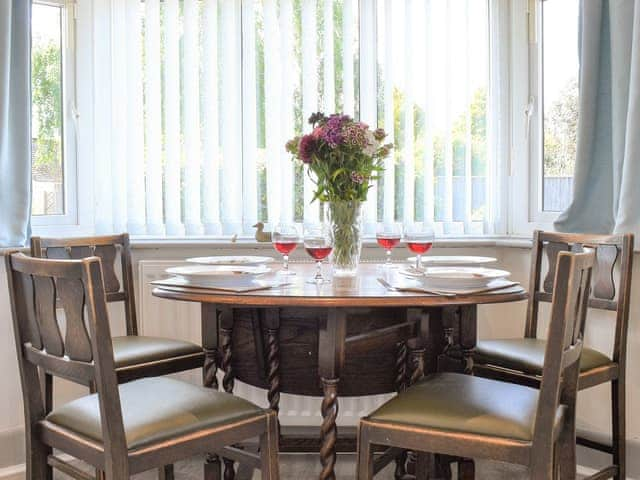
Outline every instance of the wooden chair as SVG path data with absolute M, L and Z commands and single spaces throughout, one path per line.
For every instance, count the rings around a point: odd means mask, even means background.
M 611 454 L 614 463 L 596 474 L 596 478 L 606 478 L 625 479 L 625 382 L 627 337 L 632 271 L 633 248 L 634 240 L 633 235 L 584 235 L 536 231 L 534 235 L 526 325 L 524 338 L 479 341 L 474 354 L 474 374 L 539 388 L 546 342 L 537 338 L 539 302 L 550 302 L 552 298 L 552 286 L 556 259 L 560 251 L 580 250 L 587 244 L 596 250 L 596 262 L 592 295 L 589 304 L 590 308 L 615 312 L 615 333 L 612 357 L 608 356 L 596 350 L 585 347 L 580 364 L 578 389 L 582 390 L 611 381 L 612 408 L 612 445 L 588 438 L 588 434 L 579 431 L 577 440 L 578 444 Z M 543 255 L 548 257 L 549 269 L 543 279 Z
M 103 271 L 107 302 L 123 302 L 126 322 L 126 336 L 113 337 L 115 365 L 119 383 L 141 378 L 169 374 L 203 367 L 204 355 L 202 347 L 187 341 L 138 335 L 138 326 L 137 321 L 130 247 L 128 234 L 110 236 L 56 239 L 52 238 L 31 237 L 31 255 L 35 257 L 55 259 L 79 259 L 95 255 L 101 259 Z M 118 252 L 120 259 L 120 275 L 123 281 L 121 286 L 117 273 Z M 51 389 L 47 388 L 48 407 L 50 407 Z
M 360 422 L 358 438 L 358 480 L 369 480 L 380 468 L 379 462 L 374 462 L 373 445 L 387 446 L 392 451 L 398 448 L 417 452 L 416 479 L 426 479 L 436 453 L 468 458 L 485 458 L 527 466 L 533 480 L 558 478 L 574 480 L 576 472 L 575 451 L 575 407 L 579 361 L 582 350 L 582 331 L 587 308 L 591 271 L 595 261 L 594 251 L 583 253 L 559 253 L 553 291 L 552 316 L 540 390 L 501 381 L 453 373 L 438 373 L 425 378 L 386 403 Z M 390 455 L 384 454 L 378 460 L 387 462 Z
M 27 480 L 52 479 L 52 467 L 78 478 L 89 480 L 92 476 L 52 455 L 53 448 L 88 463 L 104 473 L 106 480 L 123 480 L 136 473 L 165 465 L 190 456 L 212 451 L 248 461 L 262 467 L 262 479 L 278 479 L 276 414 L 262 409 L 238 397 L 165 377 L 139 379 L 119 386 L 115 363 L 100 258 L 92 257 L 81 260 L 56 260 L 32 258 L 19 253 L 5 256 L 16 344 L 24 401 L 27 454 Z M 97 392 L 46 412 L 38 370 L 84 385 L 94 384 Z M 260 456 L 253 455 L 225 447 L 256 436 L 260 436 Z M 64 310 L 64 329 L 60 321 L 56 304 Z

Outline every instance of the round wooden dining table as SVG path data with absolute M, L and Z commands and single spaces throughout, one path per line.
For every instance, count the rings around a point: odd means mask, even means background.
M 322 397 L 319 407 L 323 418 L 318 435 L 281 432 L 281 451 L 319 451 L 322 468 L 319 479 L 335 479 L 336 451 L 355 450 L 354 432 L 337 432 L 338 396 L 359 396 L 398 392 L 428 373 L 440 369 L 470 371 L 471 357 L 477 338 L 477 305 L 525 300 L 527 294 L 519 284 L 500 290 L 477 294 L 445 295 L 398 291 L 383 286 L 379 279 L 391 279 L 396 273 L 379 264 L 360 264 L 356 278 L 335 277 L 325 284 L 306 283 L 316 272 L 313 264 L 291 264 L 294 274 L 286 277 L 274 275 L 273 279 L 287 284 L 261 290 L 239 293 L 161 282 L 155 286 L 152 295 L 167 299 L 200 303 L 202 315 L 202 342 L 206 357 L 203 377 L 205 386 L 218 389 L 217 370 L 223 370 L 222 388 L 232 393 L 235 379 L 266 390 L 270 407 L 278 412 L 281 393 Z M 225 459 L 228 469 L 224 478 L 233 478 L 233 460 Z

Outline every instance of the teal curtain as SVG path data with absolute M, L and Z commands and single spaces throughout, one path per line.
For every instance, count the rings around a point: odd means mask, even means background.
M 31 0 L 0 0 L 0 247 L 25 245 L 30 233 L 31 193 L 31 122 L 30 59 L 30 32 Z
M 630 232 L 640 236 L 640 0 L 582 0 L 580 19 L 580 90 L 577 155 L 574 179 L 574 198 L 567 210 L 561 214 L 555 224 L 556 229 L 562 231 L 603 233 L 618 232 Z

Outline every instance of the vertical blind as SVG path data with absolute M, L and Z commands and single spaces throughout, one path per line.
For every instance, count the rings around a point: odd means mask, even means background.
M 440 234 L 476 234 L 491 231 L 491 174 L 494 164 L 491 128 L 497 102 L 491 102 L 490 9 L 486 0 L 95 0 L 93 16 L 95 64 L 94 136 L 96 168 L 96 229 L 101 232 L 122 230 L 141 235 L 214 235 L 249 234 L 257 220 L 272 224 L 282 221 L 313 223 L 320 217 L 319 204 L 311 202 L 314 182 L 284 151 L 286 140 L 309 130 L 307 119 L 315 111 L 347 113 L 370 125 L 383 127 L 396 148 L 386 162 L 384 176 L 370 191 L 365 207 L 365 222 L 370 232 L 377 221 L 431 220 Z

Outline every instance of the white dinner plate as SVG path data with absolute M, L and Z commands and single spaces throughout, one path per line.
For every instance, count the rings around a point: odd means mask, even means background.
M 420 280 L 424 285 L 433 288 L 448 289 L 446 288 L 466 289 L 481 288 L 498 279 L 504 279 L 510 275 L 509 271 L 479 267 L 465 267 L 452 266 L 448 267 L 428 267 L 422 272 L 416 272 L 415 269 L 408 269 L 401 271 L 404 274 Z
M 426 255 L 421 257 L 421 263 L 426 266 L 466 266 L 487 264 L 496 262 L 498 260 L 494 257 L 474 256 L 438 256 Z M 408 262 L 415 264 L 416 260 L 416 256 L 407 258 Z
M 234 279 L 247 278 L 251 278 L 271 272 L 271 269 L 263 265 L 256 266 L 238 265 L 191 265 L 187 266 L 172 267 L 167 269 L 166 273 L 177 276 L 194 283 L 208 283 L 220 281 L 228 281 Z
M 274 261 L 273 257 L 259 256 L 209 256 L 207 257 L 199 257 L 189 258 L 185 261 L 203 265 L 260 265 L 270 263 Z

